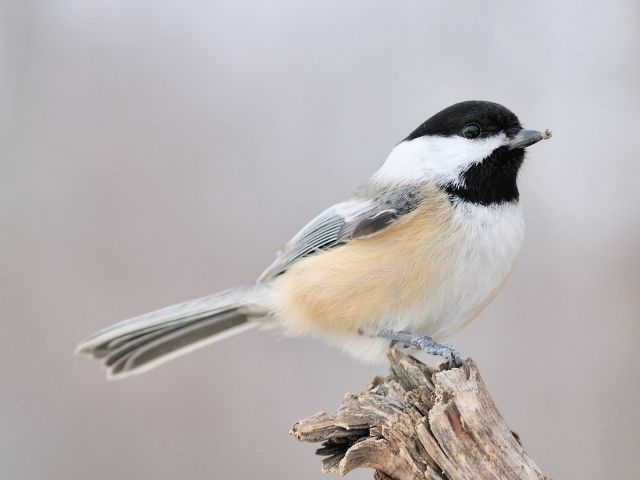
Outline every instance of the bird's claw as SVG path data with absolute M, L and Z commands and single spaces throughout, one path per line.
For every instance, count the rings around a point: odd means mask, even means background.
M 449 369 L 460 367 L 466 372 L 467 379 L 470 379 L 470 370 L 466 360 L 451 345 L 438 343 L 431 338 L 425 335 L 406 331 L 396 331 L 386 330 L 381 333 L 381 336 L 392 339 L 392 342 L 411 347 L 418 348 L 429 354 L 443 357 L 447 362 Z
M 467 380 L 470 378 L 470 369 L 468 364 L 466 360 L 462 357 L 460 353 L 451 346 L 443 343 L 442 348 L 443 346 L 442 352 L 438 354 L 447 360 L 447 364 L 449 369 L 458 368 L 462 368 L 465 372 Z

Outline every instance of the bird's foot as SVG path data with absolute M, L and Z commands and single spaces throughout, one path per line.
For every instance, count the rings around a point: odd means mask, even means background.
M 382 337 L 391 339 L 410 347 L 418 348 L 429 354 L 443 357 L 448 363 L 449 368 L 461 367 L 466 371 L 468 379 L 470 372 L 466 361 L 461 354 L 450 345 L 436 342 L 430 337 L 422 334 L 405 331 L 400 331 L 384 330 L 378 335 Z

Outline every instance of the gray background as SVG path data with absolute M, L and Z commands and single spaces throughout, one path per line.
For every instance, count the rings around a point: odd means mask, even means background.
M 5 479 L 170 479 L 323 478 L 312 447 L 298 444 L 286 434 L 293 421 L 322 409 L 333 410 L 344 392 L 360 390 L 383 366 L 363 366 L 317 340 L 280 340 L 269 333 L 249 332 L 128 381 L 106 383 L 97 365 L 71 354 L 76 341 L 104 325 L 151 309 L 254 280 L 277 248 L 311 216 L 342 198 L 380 164 L 392 146 L 427 117 L 453 102 L 468 99 L 490 99 L 511 107 L 529 128 L 552 128 L 554 139 L 532 148 L 519 185 L 529 230 L 520 262 L 505 289 L 477 321 L 451 340 L 460 350 L 476 359 L 501 411 L 544 471 L 556 478 L 638 478 L 640 441 L 638 323 L 640 249 L 638 125 L 640 106 L 640 7 L 637 1 L 585 2 L 344 1 L 48 1 L 0 0 L 0 36 L 0 461 Z M 370 478 L 370 472 L 359 472 L 353 478 Z

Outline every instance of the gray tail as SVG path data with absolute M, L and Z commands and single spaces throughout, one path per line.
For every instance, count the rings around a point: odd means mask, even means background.
M 117 323 L 98 332 L 81 342 L 75 352 L 89 355 L 101 361 L 106 370 L 108 379 L 117 379 L 146 371 L 167 361 L 214 342 L 252 328 L 255 324 L 252 320 L 267 316 L 268 312 L 266 298 L 269 289 L 263 283 L 250 286 L 231 289 L 198 299 L 174 305 Z

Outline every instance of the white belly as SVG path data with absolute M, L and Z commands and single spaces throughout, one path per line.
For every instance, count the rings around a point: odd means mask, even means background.
M 496 295 L 511 271 L 519 254 L 523 241 L 525 228 L 520 206 L 512 203 L 495 206 L 474 205 L 461 202 L 456 206 L 454 219 L 462 233 L 463 242 L 457 246 L 457 252 L 453 255 L 450 274 L 437 290 L 431 294 L 424 304 L 424 311 L 415 316 L 412 311 L 409 327 L 427 334 L 437 340 L 441 340 L 451 335 L 470 322 Z

